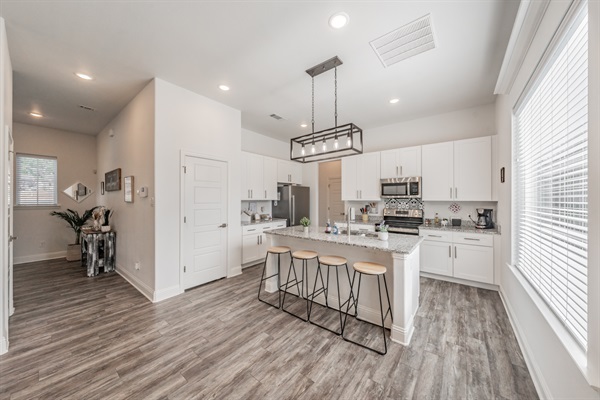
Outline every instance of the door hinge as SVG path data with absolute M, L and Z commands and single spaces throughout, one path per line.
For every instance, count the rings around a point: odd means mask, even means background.
M 184 266 L 184 274 L 186 271 L 186 266 Z
M 185 166 L 183 166 L 184 174 L 187 173 L 187 167 Z

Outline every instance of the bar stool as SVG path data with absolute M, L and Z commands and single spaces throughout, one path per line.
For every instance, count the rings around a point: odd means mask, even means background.
M 273 246 L 268 248 L 263 268 L 261 279 L 259 286 L 258 293 L 258 300 L 273 307 L 280 309 L 281 307 L 281 295 L 280 272 L 280 258 L 282 254 L 291 254 L 291 249 L 286 246 Z M 278 304 L 276 305 L 270 303 L 264 300 L 260 297 L 263 282 L 277 275 L 278 300 Z M 268 258 L 269 254 L 277 255 L 277 273 L 271 275 L 265 278 Z M 291 259 L 291 263 L 293 262 Z
M 350 290 L 350 296 L 343 304 L 341 300 L 339 268 L 343 266 L 347 276 L 348 284 L 351 288 L 351 281 L 347 265 L 347 259 L 340 256 L 321 256 L 319 259 L 313 290 L 310 302 L 310 306 L 309 322 L 333 333 L 337 335 L 341 335 L 344 327 L 343 320 L 343 306 L 352 301 L 356 314 L 356 302 L 353 295 L 352 290 Z M 338 308 L 340 323 L 340 328 L 338 332 L 316 322 L 310 318 L 313 316 L 312 309 L 315 297 L 324 292 L 325 300 L 325 307 L 330 308 L 328 304 L 329 282 L 330 267 L 335 267 L 337 288 L 338 304 Z M 321 266 L 327 266 L 327 273 L 326 284 L 324 286 Z M 316 289 L 317 282 L 319 275 L 321 279 L 321 288 L 317 290 Z M 350 303 L 348 308 L 350 308 Z
M 352 289 L 354 286 L 355 278 L 357 272 L 359 275 L 359 279 L 357 293 L 355 300 L 355 310 L 358 305 L 362 275 L 373 276 L 377 277 L 379 300 L 381 316 L 381 326 L 383 335 L 384 347 L 384 351 L 382 352 L 378 350 L 344 337 L 345 327 L 350 306 L 350 304 L 348 304 L 343 326 L 342 333 L 343 339 L 367 349 L 371 350 L 379 354 L 384 355 L 387 353 L 387 343 L 384 322 L 389 312 L 393 322 L 393 319 L 391 305 L 385 274 L 387 270 L 386 267 L 380 264 L 371 262 L 357 262 L 353 264 L 354 271 L 352 281 Z M 381 292 L 380 277 L 383 276 L 383 278 L 388 305 L 388 308 L 384 316 L 383 309 Z M 375 326 L 380 326 L 358 318 L 357 319 Z
M 308 261 L 316 259 L 318 262 L 318 253 L 308 250 L 300 250 L 292 253 L 292 261 L 289 270 L 282 301 L 281 304 L 281 309 L 289 314 L 294 316 L 304 321 L 308 321 L 310 316 L 308 286 L 308 270 L 307 272 Z M 295 286 L 298 292 L 298 298 L 304 298 L 306 301 L 306 307 L 307 317 L 305 318 L 288 310 L 285 309 L 285 301 L 288 288 Z M 302 261 L 301 280 L 298 280 L 297 274 L 294 262 L 294 258 Z M 295 278 L 290 281 L 292 270 Z M 306 286 L 306 297 L 304 294 L 304 286 Z

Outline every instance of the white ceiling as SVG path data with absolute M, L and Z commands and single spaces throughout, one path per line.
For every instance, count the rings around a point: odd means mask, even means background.
M 311 81 L 305 70 L 336 55 L 345 63 L 338 68 L 338 102 L 339 124 L 353 122 L 364 129 L 493 102 L 493 91 L 518 6 L 518 1 L 400 1 L 392 2 L 238 1 L 234 2 L 164 1 L 11 1 L 1 0 L 0 15 L 5 18 L 14 75 L 14 121 L 96 135 L 154 76 L 241 110 L 243 128 L 284 140 L 310 131 Z M 384 69 L 368 42 L 429 13 L 436 36 L 437 48 Z M 316 130 L 333 127 L 333 74 L 332 70 L 315 78 L 316 102 Z M 350 23 L 340 31 L 328 27 L 328 18 L 339 10 L 350 15 Z M 75 78 L 75 70 L 91 74 L 96 78 L 89 82 Z M 34 119 L 27 114 L 33 110 L 42 112 L 44 119 Z M 221 82 L 232 87 L 228 93 L 218 90 Z M 286 119 L 278 122 L 268 116 L 274 112 Z M 79 109 L 80 104 L 96 108 L 93 112 Z M 388 101 L 397 96 L 399 103 L 392 105 Z M 309 122 L 309 128 L 299 128 L 302 122 Z

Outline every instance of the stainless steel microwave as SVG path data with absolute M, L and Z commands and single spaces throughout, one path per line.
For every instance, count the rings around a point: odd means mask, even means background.
M 381 198 L 399 198 L 403 199 L 412 198 L 421 198 L 421 177 L 403 177 L 397 178 L 381 179 Z

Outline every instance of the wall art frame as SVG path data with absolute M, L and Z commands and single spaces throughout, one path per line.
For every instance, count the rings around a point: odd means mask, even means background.
M 121 167 L 116 169 L 105 173 L 105 191 L 117 191 L 121 190 Z

